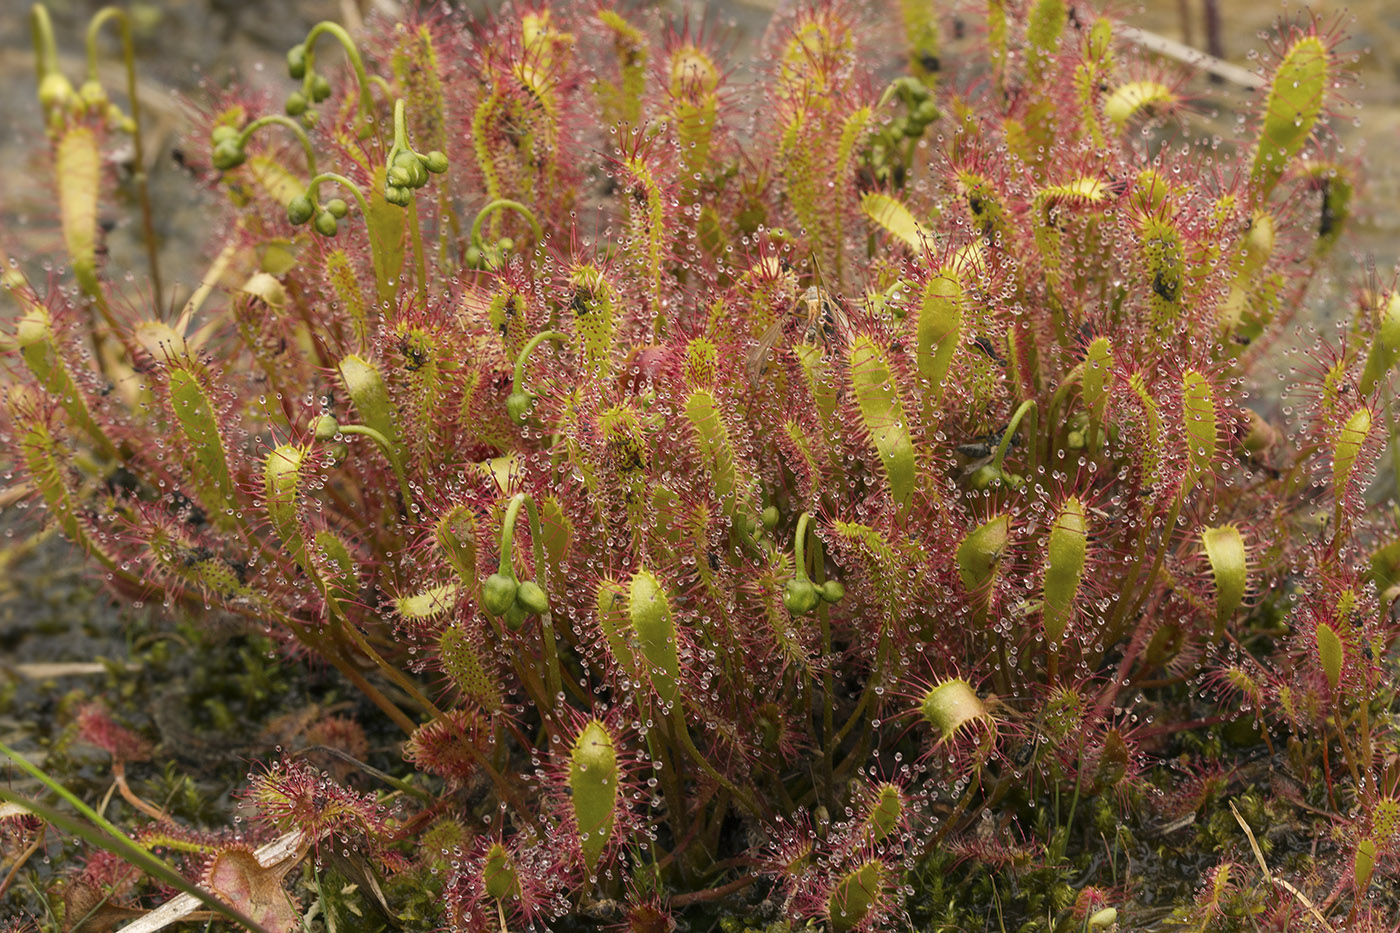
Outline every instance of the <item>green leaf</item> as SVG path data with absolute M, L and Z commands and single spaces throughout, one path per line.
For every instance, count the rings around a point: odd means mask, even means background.
M 498 901 L 507 902 L 520 896 L 522 892 L 518 870 L 509 854 L 498 841 L 492 844 L 488 852 L 482 868 L 483 885 L 487 893 Z
M 98 142 L 93 130 L 86 125 L 76 124 L 66 128 L 56 145 L 53 159 L 59 196 L 59 210 L 64 240 L 75 276 L 84 293 L 93 298 L 100 298 L 100 286 L 96 272 L 98 198 L 100 190 L 101 160 Z
M 1303 148 L 1322 112 L 1332 68 L 1329 52 L 1321 37 L 1309 34 L 1301 37 L 1292 43 L 1274 74 L 1265 108 L 1265 114 L 1251 172 L 1251 182 L 1259 202 L 1267 199 L 1283 174 L 1289 161 Z
M 443 514 L 434 529 L 434 540 L 440 553 L 446 558 L 463 582 L 470 587 L 474 585 L 477 578 L 476 554 L 477 522 L 475 515 L 470 508 L 464 505 L 456 505 Z
M 1315 634 L 1319 662 L 1331 689 L 1335 692 L 1339 685 L 1344 652 L 1342 643 L 1336 631 L 1326 623 L 1318 623 Z
M 455 583 L 448 583 L 430 588 L 414 595 L 398 597 L 393 602 L 397 613 L 406 620 L 428 620 L 449 612 L 455 605 L 461 587 Z
M 908 509 L 916 481 L 915 455 L 904 410 L 894 387 L 894 378 L 884 355 L 871 337 L 861 334 L 852 341 L 849 358 L 850 377 L 865 427 L 884 467 L 891 495 L 898 509 Z
M 299 513 L 299 503 L 302 487 L 302 469 L 307 452 L 305 448 L 292 444 L 282 444 L 270 451 L 264 462 L 264 507 L 268 515 L 270 524 L 288 554 L 316 581 L 318 588 L 324 590 L 318 570 L 307 551 Z
M 592 265 L 582 264 L 575 267 L 570 274 L 570 283 L 574 291 L 571 307 L 574 313 L 575 330 L 581 339 L 581 352 L 586 371 L 597 380 L 604 380 L 609 375 L 614 347 L 614 320 L 615 298 L 612 284 L 601 270 Z
M 872 859 L 840 878 L 828 897 L 827 913 L 832 933 L 848 933 L 859 928 L 884 897 L 884 890 L 889 881 L 887 867 L 880 861 Z
M 1363 372 L 1358 387 L 1362 396 L 1369 396 L 1381 381 L 1389 376 L 1400 356 L 1400 291 L 1391 294 L 1380 311 L 1380 319 L 1373 336 Z
M 15 341 L 25 363 L 46 392 L 59 401 L 74 425 L 85 432 L 103 455 L 113 459 L 117 456 L 116 447 L 93 418 L 84 396 L 70 372 L 53 331 L 52 320 L 46 307 L 29 297 L 26 290 L 11 290 L 25 310 L 16 325 Z
M 922 253 L 925 240 L 931 236 L 918 222 L 906 206 L 894 197 L 878 192 L 868 192 L 861 198 L 861 208 L 868 218 L 909 247 L 916 255 Z
M 1138 114 L 1171 108 L 1179 102 L 1180 98 L 1171 88 L 1159 82 L 1147 79 L 1128 82 L 1120 85 L 1104 100 L 1103 107 L 1104 115 L 1120 130 Z
M 955 271 L 944 269 L 930 279 L 924 289 L 917 320 L 917 341 L 916 364 L 920 375 L 927 383 L 927 391 L 937 400 L 942 398 L 947 374 L 961 339 L 963 320 L 963 290 L 960 278 Z
M 381 164 L 375 167 L 368 200 L 369 210 L 366 220 L 369 235 L 374 247 L 371 252 L 377 287 L 378 300 L 382 304 L 388 302 L 391 307 L 397 302 L 397 290 L 405 259 L 406 210 L 385 199 L 387 165 Z
M 222 528 L 236 527 L 237 522 L 233 514 L 236 508 L 234 483 L 229 470 L 225 448 L 216 412 L 194 365 L 186 362 L 174 362 L 168 371 L 168 385 L 171 410 L 194 455 L 194 461 L 198 468 L 194 473 L 202 504 L 214 523 Z
M 454 626 L 449 626 L 443 630 L 438 642 L 439 658 L 443 670 L 462 694 L 489 712 L 496 712 L 502 705 L 501 688 L 485 662 L 468 632 Z
M 619 773 L 615 744 L 605 725 L 596 718 L 587 723 L 579 733 L 570 751 L 569 784 L 577 832 L 585 863 L 590 872 L 595 871 L 602 853 L 611 837 L 620 803 Z
M 1350 481 L 1363 446 L 1372 429 L 1372 413 L 1368 407 L 1363 406 L 1356 409 L 1343 425 L 1336 437 L 1333 450 L 1333 495 L 1339 501 L 1344 497 L 1347 485 Z
M 46 423 L 30 415 L 28 427 L 20 437 L 19 450 L 30 478 L 43 496 L 46 506 L 67 538 L 109 571 L 128 582 L 141 582 L 135 574 L 122 569 L 122 561 L 103 546 L 101 537 L 93 533 L 83 516 L 84 512 L 67 481 L 69 451 L 66 445 L 62 445 Z
M 628 677 L 635 676 L 637 671 L 636 657 L 632 649 L 629 609 L 629 591 L 621 582 L 611 579 L 605 579 L 598 584 L 596 596 L 596 619 L 614 661 Z
M 1100 336 L 1091 341 L 1086 351 L 1082 371 L 1081 385 L 1084 403 L 1089 412 L 1092 427 L 1098 437 L 1102 437 L 1106 427 L 1104 421 L 1114 376 L 1112 372 L 1113 359 L 1111 342 L 1108 337 Z
M 1183 485 L 1191 486 L 1210 470 L 1216 455 L 1218 439 L 1218 423 L 1214 392 L 1210 384 L 1203 375 L 1194 370 L 1189 370 L 1182 376 L 1183 402 L 1182 418 L 1187 444 L 1188 471 Z
M 1043 583 L 1043 604 L 1042 617 L 1047 639 L 1051 646 L 1057 645 L 1064 633 L 1070 619 L 1074 601 L 1079 589 L 1086 560 L 1088 528 L 1083 504 L 1076 498 L 1070 497 L 1062 506 L 1049 533 Z
M 1202 530 L 1201 539 L 1214 576 L 1216 599 L 1216 620 L 1215 637 L 1217 641 L 1223 637 L 1225 624 L 1241 603 L 1247 589 L 1248 573 L 1248 560 L 1246 547 L 1240 530 L 1232 523 L 1216 527 L 1209 527 Z
M 968 533 L 957 549 L 955 557 L 963 587 L 969 594 L 978 594 L 990 589 L 995 577 L 999 561 L 1008 543 L 1011 518 L 1009 514 L 1000 514 L 993 517 Z
M 397 410 L 390 399 L 384 380 L 378 368 L 371 362 L 356 354 L 352 354 L 343 358 L 338 365 L 338 371 L 362 422 L 379 433 L 397 450 L 400 445 Z
M 1372 839 L 1367 838 L 1358 841 L 1354 858 L 1353 873 L 1356 895 L 1358 899 L 1368 888 L 1376 865 L 1377 845 Z
M 696 450 L 702 465 L 709 476 L 715 499 L 726 514 L 732 519 L 741 511 L 740 504 L 749 501 L 751 491 L 739 483 L 736 471 L 736 461 L 728 430 L 722 419 L 718 404 L 713 393 L 702 389 L 691 393 L 685 404 L 685 415 L 692 428 Z
M 661 701 L 668 705 L 674 704 L 679 697 L 680 666 L 676 630 L 668 597 L 659 580 L 650 572 L 644 569 L 634 575 L 630 584 L 628 612 L 640 649 L 648 664 L 652 683 Z

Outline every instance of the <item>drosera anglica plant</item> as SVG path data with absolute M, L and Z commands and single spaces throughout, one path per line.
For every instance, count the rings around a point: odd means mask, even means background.
M 199 614 L 217 606 L 336 671 L 403 735 L 404 767 L 365 792 L 293 760 L 255 770 L 247 800 L 283 854 L 269 863 L 245 842 L 210 836 L 186 879 L 281 932 L 303 917 L 283 883 L 304 856 L 336 850 L 389 917 L 394 891 L 438 891 L 443 929 L 625 925 L 635 931 L 780 922 L 835 931 L 967 927 L 982 906 L 1022 930 L 1147 928 L 1162 898 L 1140 886 L 1145 837 L 1196 825 L 1201 847 L 1227 850 L 1179 906 L 1178 920 L 1201 929 L 1246 918 L 1383 930 L 1396 906 L 1395 624 L 1396 528 L 1365 492 L 1392 425 L 1396 290 L 1364 294 L 1347 336 L 1295 380 L 1296 406 L 1252 411 L 1264 344 L 1277 339 L 1346 221 L 1354 180 L 1329 143 L 1347 74 L 1337 35 L 1318 20 L 1280 28 L 1247 137 L 1228 145 L 1193 144 L 1182 89 L 1086 5 L 1037 0 L 977 7 L 977 41 L 944 42 L 952 14 L 917 2 L 878 18 L 851 4 L 799 5 L 774 19 L 761 81 L 731 87 L 719 52 L 693 30 L 607 5 L 512 8 L 482 23 L 439 9 L 354 37 L 322 23 L 287 58 L 293 90 L 281 115 L 231 94 L 201 117 L 208 189 L 227 219 L 206 281 L 178 315 L 145 310 L 99 262 L 102 120 L 56 79 L 51 31 L 36 27 L 68 270 L 43 292 L 12 266 L 6 282 L 20 310 L 6 367 L 5 429 L 32 498 L 123 594 Z M 1292 801 L 1318 840 L 1255 878 L 1250 847 Z M 1168 759 L 1203 778 L 1186 822 L 1153 820 Z M 170 843 L 191 833 L 134 803 L 130 819 Z M 315 40 L 328 34 L 347 50 L 347 73 L 317 69 Z M 1272 770 L 1267 802 L 1244 775 L 1259 758 Z M 150 885 L 108 894 L 138 907 L 158 899 Z M 5 789 L 4 798 L 50 818 L 57 809 Z M 910 74 L 892 75 L 880 50 L 897 45 Z M 134 859 L 105 829 L 83 838 Z M 947 891 L 960 878 L 977 906 Z

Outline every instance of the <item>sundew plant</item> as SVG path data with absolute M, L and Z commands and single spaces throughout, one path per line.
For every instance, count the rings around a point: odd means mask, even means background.
M 1291 324 L 1352 215 L 1357 165 L 1334 145 L 1349 76 L 1334 23 L 1283 22 L 1258 61 L 1258 85 L 1232 139 L 1203 135 L 1186 73 L 1124 41 L 1114 20 L 1070 0 L 863 4 L 819 1 L 785 8 L 770 25 L 752 81 L 740 81 L 709 26 L 603 2 L 510 6 L 488 20 L 430 4 L 356 34 L 322 22 L 287 53 L 284 99 L 230 87 L 200 99 L 183 158 L 206 190 L 209 265 L 182 305 L 163 306 L 156 229 L 141 177 L 116 178 L 108 155 L 143 138 L 136 99 L 63 74 L 47 12 L 31 10 L 48 173 L 61 256 L 9 238 L 2 422 L 14 496 L 80 548 L 115 594 L 197 620 L 236 618 L 281 645 L 286 664 L 332 668 L 365 704 L 317 726 L 336 773 L 270 747 L 247 777 L 239 819 L 194 826 L 141 795 L 137 762 L 163 753 L 100 706 L 84 707 L 77 729 L 110 754 L 117 797 L 105 811 L 12 752 L 31 778 L 0 788 L 6 854 L 42 851 L 53 836 L 85 839 L 87 858 L 51 869 L 50 889 L 98 891 L 103 909 L 16 918 L 8 929 L 317 929 L 759 931 L 1186 929 L 1395 931 L 1400 923 L 1400 747 L 1395 722 L 1400 536 L 1389 478 L 1372 483 L 1395 426 L 1392 379 L 1400 354 L 1400 293 L 1375 275 L 1334 312 L 1344 329 L 1299 339 Z M 145 232 L 150 261 L 130 270 L 105 259 L 101 218 L 116 210 Z M 390 769 L 365 764 L 365 733 L 394 736 Z M 107 23 L 130 39 L 124 13 L 104 10 L 89 31 L 90 55 Z

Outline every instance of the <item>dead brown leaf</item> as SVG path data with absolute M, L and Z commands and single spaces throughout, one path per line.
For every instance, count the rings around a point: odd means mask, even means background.
M 71 925 L 65 926 L 64 933 L 105 933 L 132 919 L 144 915 L 144 911 L 115 905 L 108 901 L 102 891 L 94 886 L 79 880 L 65 887 L 63 894 L 65 907 L 64 916 Z

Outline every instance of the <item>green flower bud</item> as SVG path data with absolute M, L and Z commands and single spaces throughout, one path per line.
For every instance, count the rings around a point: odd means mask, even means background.
M 338 231 L 338 222 L 335 216 L 326 209 L 316 215 L 313 225 L 316 232 L 322 236 L 327 237 L 334 237 Z
M 213 145 L 217 145 L 226 141 L 232 140 L 239 135 L 239 131 L 235 127 L 225 124 L 214 126 L 210 133 L 210 140 Z
M 482 251 L 479 247 L 473 245 L 468 247 L 463 258 L 468 269 L 481 269 L 484 257 Z M 385 198 L 392 202 L 392 198 Z
M 449 166 L 448 157 L 440 151 L 434 150 L 428 153 L 423 157 L 422 162 L 427 171 L 434 174 L 441 174 L 446 172 Z
M 428 182 L 428 174 L 420 157 L 414 153 L 405 152 L 396 160 L 408 173 L 411 180 L 410 187 L 417 188 L 423 187 Z
M 496 248 L 501 256 L 512 251 L 515 245 L 513 238 L 507 237 L 502 237 L 496 244 Z
M 761 514 L 761 521 L 765 530 L 772 532 L 776 527 L 780 519 L 779 510 L 774 506 L 769 506 L 764 508 Z
M 1002 471 L 991 464 L 983 464 L 971 473 L 967 480 L 970 488 L 980 491 L 988 489 L 997 481 L 1002 479 Z
M 296 81 L 305 78 L 307 63 L 307 50 L 304 44 L 296 44 L 288 51 L 286 58 L 289 76 Z
M 508 395 L 506 402 L 507 413 L 514 422 L 523 424 L 528 417 L 536 397 L 533 393 L 518 391 L 514 391 Z
M 835 603 L 844 598 L 846 591 L 844 584 L 837 580 L 826 580 L 818 589 L 819 594 L 822 599 L 829 603 Z
M 336 218 L 341 220 L 348 215 L 348 203 L 343 199 L 337 197 L 326 202 L 324 206 L 326 210 Z
M 100 82 L 93 80 L 88 80 L 81 85 L 78 91 L 78 96 L 80 104 L 95 111 L 107 103 L 107 95 Z
M 246 160 L 246 152 L 235 139 L 229 139 L 216 145 L 212 150 L 211 160 L 214 167 L 222 171 L 230 170 L 239 166 Z
M 783 595 L 783 603 L 791 613 L 795 615 L 805 614 L 816 608 L 821 598 L 817 587 L 809 580 L 798 577 L 791 580 L 786 584 Z
M 903 76 L 894 82 L 896 90 L 900 97 L 905 100 L 907 105 L 912 105 L 930 98 L 928 87 L 920 80 L 911 76 Z
M 73 87 L 66 77 L 53 71 L 43 77 L 38 89 L 38 98 L 44 110 L 52 110 L 65 106 L 75 93 Z
M 385 193 L 385 200 L 392 204 L 402 207 L 407 207 L 411 201 L 412 195 L 410 189 L 405 187 L 393 184 L 389 184 L 386 188 Z
M 501 616 L 514 606 L 519 585 L 516 580 L 505 574 L 497 572 L 490 575 L 482 584 L 481 605 L 492 615 Z
M 527 610 L 522 606 L 515 602 L 504 614 L 503 619 L 505 626 L 512 631 L 517 631 L 521 629 L 528 614 Z
M 305 194 L 292 198 L 287 205 L 287 218 L 290 223 L 298 226 L 307 223 L 316 213 L 315 208 L 310 199 Z
M 335 418 L 329 415 L 321 415 L 311 421 L 311 427 L 317 440 L 324 441 L 331 441 L 339 432 L 339 425 Z
M 291 116 L 299 116 L 305 113 L 308 109 L 308 102 L 304 95 L 299 92 L 294 92 L 286 98 L 284 108 L 286 113 Z
M 532 615 L 542 615 L 549 610 L 549 604 L 546 592 L 534 581 L 527 580 L 519 583 L 516 594 L 516 604 Z
M 312 101 L 318 103 L 327 99 L 331 93 L 331 86 L 328 80 L 321 75 L 318 74 L 313 76 L 310 89 Z

